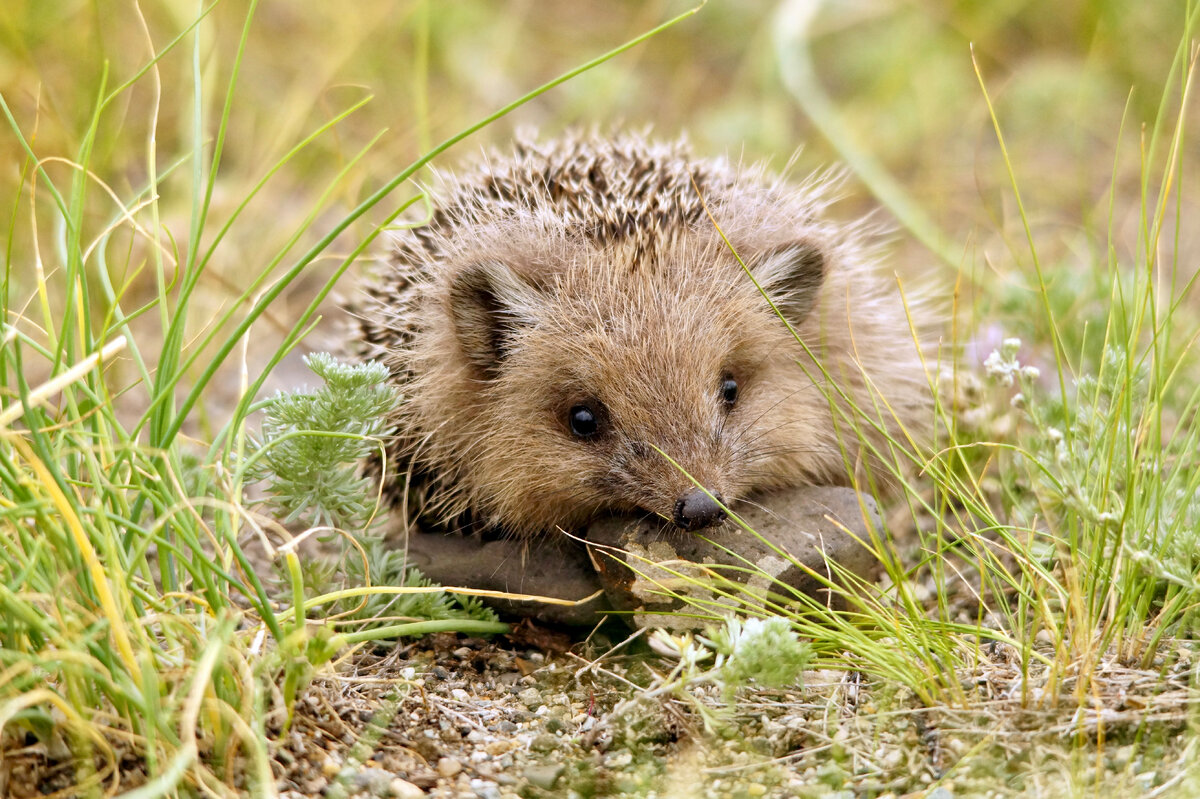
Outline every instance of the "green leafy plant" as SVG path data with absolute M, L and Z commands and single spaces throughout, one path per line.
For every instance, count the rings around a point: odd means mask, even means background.
M 261 439 L 254 442 L 247 464 L 252 478 L 264 481 L 270 497 L 268 507 L 285 523 L 300 522 L 309 526 L 326 526 L 356 531 L 365 529 L 376 514 L 374 482 L 358 474 L 359 463 L 373 450 L 382 447 L 381 439 L 389 432 L 387 420 L 399 401 L 397 390 L 387 383 L 387 368 L 375 363 L 340 364 L 329 353 L 315 353 L 305 357 L 304 362 L 325 384 L 313 391 L 282 392 L 265 404 Z
M 800 687 L 801 675 L 813 656 L 811 646 L 802 640 L 788 620 L 779 616 L 744 618 L 731 614 L 710 627 L 706 636 L 689 633 L 673 634 L 663 630 L 654 630 L 649 637 L 650 648 L 662 655 L 676 661 L 676 666 L 640 692 L 616 705 L 604 722 L 612 726 L 640 705 L 651 704 L 660 697 L 669 696 L 683 701 L 696 710 L 710 731 L 718 731 L 738 691 L 753 686 L 764 688 Z M 698 694 L 706 686 L 716 687 L 726 705 L 716 710 Z

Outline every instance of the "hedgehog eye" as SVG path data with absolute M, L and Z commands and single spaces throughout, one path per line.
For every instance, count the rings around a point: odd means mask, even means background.
M 587 405 L 574 405 L 568 412 L 568 423 L 571 433 L 579 439 L 591 439 L 600 433 L 600 423 L 598 415 L 595 410 Z
M 732 376 L 727 374 L 724 377 L 721 384 L 721 394 L 722 400 L 726 408 L 732 408 L 737 402 L 739 390 L 738 383 Z

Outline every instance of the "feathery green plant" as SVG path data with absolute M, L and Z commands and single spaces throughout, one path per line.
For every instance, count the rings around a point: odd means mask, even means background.
M 375 487 L 371 480 L 358 474 L 358 465 L 372 450 L 381 448 L 381 438 L 390 432 L 387 420 L 399 401 L 397 390 L 387 383 L 387 369 L 378 363 L 343 364 L 327 353 L 315 353 L 305 357 L 304 362 L 324 383 L 314 391 L 281 392 L 265 404 L 261 440 L 254 440 L 245 466 L 251 478 L 265 482 L 271 511 L 286 524 L 301 522 L 308 526 L 325 526 L 354 531 L 364 531 L 376 514 Z

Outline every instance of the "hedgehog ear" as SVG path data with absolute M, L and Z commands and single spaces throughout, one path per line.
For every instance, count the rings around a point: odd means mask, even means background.
M 536 289 L 519 276 L 510 266 L 497 261 L 482 261 L 464 268 L 452 281 L 449 293 L 449 309 L 458 341 L 469 362 L 487 379 L 495 379 L 501 365 L 511 352 L 514 337 L 523 329 L 536 324 Z
M 799 240 L 773 248 L 755 259 L 750 270 L 759 284 L 787 319 L 795 324 L 803 321 L 813 309 L 825 276 L 828 258 L 822 248 L 812 241 Z

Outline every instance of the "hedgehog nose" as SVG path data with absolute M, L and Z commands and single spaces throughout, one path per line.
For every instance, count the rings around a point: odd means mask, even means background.
M 682 496 L 675 505 L 673 523 L 684 531 L 692 531 L 712 526 L 721 522 L 724 518 L 720 503 L 725 502 L 718 491 L 706 492 L 699 488 L 693 488 Z

